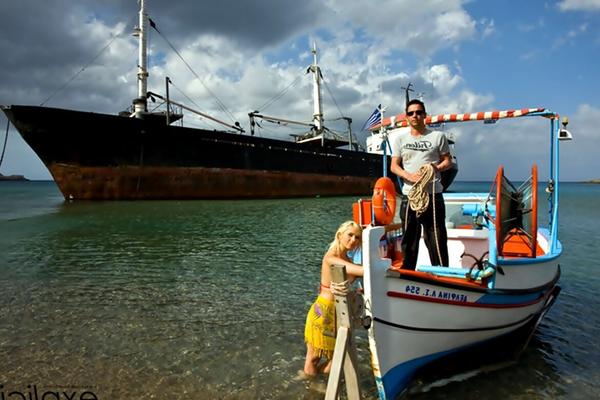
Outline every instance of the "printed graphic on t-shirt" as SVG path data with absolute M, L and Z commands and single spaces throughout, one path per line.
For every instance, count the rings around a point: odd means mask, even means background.
M 405 143 L 403 147 L 404 149 L 418 151 L 427 151 L 433 148 L 433 144 L 429 141 L 425 140 L 426 141 L 417 141 L 410 143 Z

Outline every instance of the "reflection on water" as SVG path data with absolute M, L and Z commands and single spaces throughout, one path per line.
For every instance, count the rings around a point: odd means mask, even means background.
M 295 391 L 299 396 L 305 396 L 307 383 L 294 379 L 303 362 L 303 322 L 307 308 L 316 291 L 321 255 L 353 199 L 309 199 L 311 200 L 222 202 L 143 202 L 67 203 L 59 206 L 57 212 L 7 221 L 7 229 L 15 234 L 2 238 L 4 264 L 0 290 L 8 295 L 2 298 L 0 335 L 2 342 L 0 376 L 13 387 L 31 385 L 94 387 L 105 398 L 148 398 L 150 393 L 159 398 L 196 398 L 194 394 L 212 398 L 263 397 L 282 398 Z
M 21 390 L 30 385 L 49 388 L 72 387 L 92 389 L 101 399 L 291 398 L 322 399 L 326 380 L 304 381 L 296 377 L 304 362 L 303 325 L 308 307 L 316 294 L 321 256 L 340 222 L 349 218 L 353 198 L 245 201 L 225 201 L 65 203 L 47 185 L 39 202 L 23 208 L 18 200 L 1 199 L 0 223 L 0 385 Z M 588 219 L 599 221 L 598 191 L 586 201 L 585 195 L 566 191 L 560 218 L 565 246 L 561 295 L 519 363 L 412 396 L 416 398 L 498 399 L 511 398 L 588 398 L 598 391 L 598 351 L 592 347 L 600 327 L 596 294 L 599 278 L 589 269 L 598 255 L 594 242 L 599 231 Z M 358 333 L 361 382 L 367 398 L 377 397 L 370 370 L 365 331 Z M 487 191 L 490 183 L 485 183 L 472 191 Z M 590 211 L 585 218 L 581 216 L 581 209 Z

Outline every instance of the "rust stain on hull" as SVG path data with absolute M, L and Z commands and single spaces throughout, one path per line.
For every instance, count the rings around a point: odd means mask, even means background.
M 367 195 L 371 193 L 374 182 L 372 177 L 360 177 L 271 171 L 194 167 L 151 167 L 147 166 L 89 167 L 54 163 L 49 165 L 49 169 L 65 199 L 84 200 L 190 199 L 222 199 L 279 198 L 356 195 Z

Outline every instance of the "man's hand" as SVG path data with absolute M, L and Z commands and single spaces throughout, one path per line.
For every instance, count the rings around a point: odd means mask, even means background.
M 418 172 L 412 173 L 405 171 L 404 179 L 412 183 L 416 183 L 421 178 L 422 174 Z

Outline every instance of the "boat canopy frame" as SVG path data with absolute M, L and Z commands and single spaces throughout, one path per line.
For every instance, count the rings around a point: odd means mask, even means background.
M 435 125 L 445 123 L 451 123 L 481 121 L 485 123 L 494 123 L 498 120 L 502 119 L 524 117 L 543 117 L 549 119 L 550 123 L 549 137 L 550 141 L 550 156 L 548 184 L 546 190 L 549 194 L 549 217 L 548 230 L 550 234 L 550 253 L 552 254 L 560 251 L 560 246 L 558 240 L 558 215 L 559 183 L 559 141 L 572 139 L 571 133 L 566 130 L 568 118 L 563 119 L 561 129 L 560 115 L 546 108 L 524 108 L 499 111 L 491 111 L 456 114 L 447 114 L 427 115 L 425 125 Z M 369 130 L 391 129 L 408 126 L 408 121 L 405 114 L 400 114 L 383 119 L 381 123 L 374 126 Z

